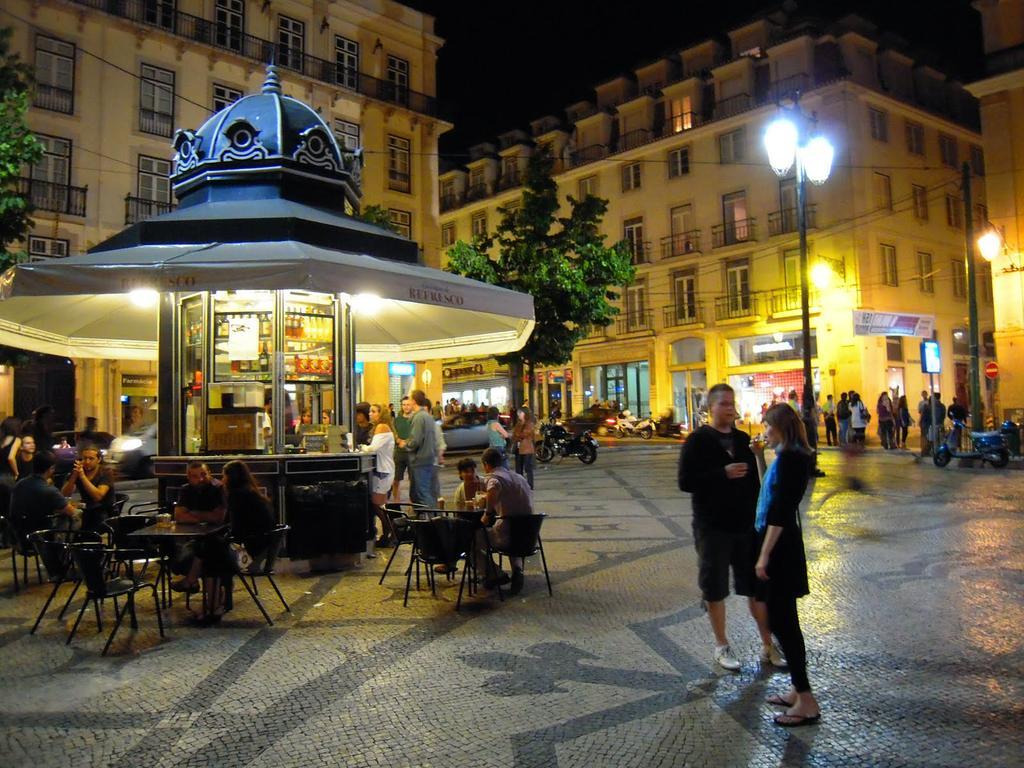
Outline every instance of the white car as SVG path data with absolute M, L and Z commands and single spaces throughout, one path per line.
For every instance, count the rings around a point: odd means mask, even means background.
M 110 447 L 107 457 L 108 463 L 115 467 L 121 476 L 131 478 L 144 478 L 153 476 L 152 458 L 157 453 L 157 424 L 154 422 L 125 435 L 115 438 Z

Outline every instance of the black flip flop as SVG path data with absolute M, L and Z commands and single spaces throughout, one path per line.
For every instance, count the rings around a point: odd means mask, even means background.
M 814 725 L 820 721 L 821 717 L 820 713 L 816 716 L 805 716 L 781 714 L 774 717 L 773 720 L 774 724 L 781 727 L 791 728 Z M 779 721 L 782 717 L 795 719 L 795 722 L 789 722 Z
M 783 706 L 788 708 L 793 706 L 795 702 L 786 701 L 781 695 L 773 695 L 766 698 L 766 703 L 772 706 Z

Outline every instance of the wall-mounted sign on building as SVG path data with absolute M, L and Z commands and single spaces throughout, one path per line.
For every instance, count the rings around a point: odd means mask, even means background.
M 853 314 L 854 334 L 866 336 L 902 336 L 932 338 L 935 326 L 935 316 L 906 313 L 894 313 L 854 310 Z
M 144 374 L 121 373 L 121 394 L 130 396 L 134 395 L 139 396 L 156 396 L 158 385 L 156 375 Z

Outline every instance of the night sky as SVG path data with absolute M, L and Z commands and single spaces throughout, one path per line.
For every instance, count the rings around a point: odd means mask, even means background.
M 438 59 L 439 96 L 456 128 L 441 137 L 441 155 L 456 162 L 468 146 L 512 128 L 525 127 L 530 120 L 551 112 L 564 118 L 563 107 L 586 96 L 593 85 L 667 52 L 716 35 L 779 3 L 748 0 L 677 0 L 673 4 L 634 1 L 627 3 L 598 0 L 518 0 L 501 3 L 490 0 L 402 0 L 405 4 L 436 16 L 436 32 L 446 40 Z M 978 74 L 982 65 L 980 18 L 967 0 L 800 0 L 799 9 L 833 18 L 855 11 L 907 39 L 916 52 L 967 82 Z

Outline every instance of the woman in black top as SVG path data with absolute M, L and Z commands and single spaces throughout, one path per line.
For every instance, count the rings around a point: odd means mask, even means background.
M 780 643 L 789 665 L 792 687 L 786 694 L 769 697 L 768 703 L 786 707 L 786 712 L 773 718 L 777 726 L 790 727 L 814 724 L 820 720 L 820 709 L 808 682 L 805 646 L 797 612 L 797 599 L 809 593 L 806 561 L 798 508 L 806 489 L 812 465 L 812 455 L 801 419 L 789 405 L 780 402 L 766 412 L 763 440 L 755 444 L 755 453 L 762 482 L 755 519 L 757 540 L 755 572 L 757 577 L 756 598 L 767 603 L 771 630 Z M 776 451 L 776 460 L 767 468 L 763 457 L 765 443 Z
M 227 463 L 223 468 L 222 481 L 226 502 L 227 521 L 230 525 L 230 536 L 232 541 L 243 545 L 255 562 L 259 562 L 265 554 L 268 544 L 267 535 L 275 526 L 273 511 L 269 501 L 258 488 L 247 465 L 242 461 L 235 460 Z M 199 621 L 205 624 L 219 623 L 224 610 L 221 592 L 222 580 L 228 579 L 237 572 L 233 553 L 227 539 L 217 539 L 209 543 L 202 553 L 206 611 Z
M 21 442 L 19 435 L 20 429 L 20 422 L 15 417 L 9 417 L 0 422 L 0 516 L 9 517 L 10 493 L 18 478 L 18 464 L 17 457 Z

